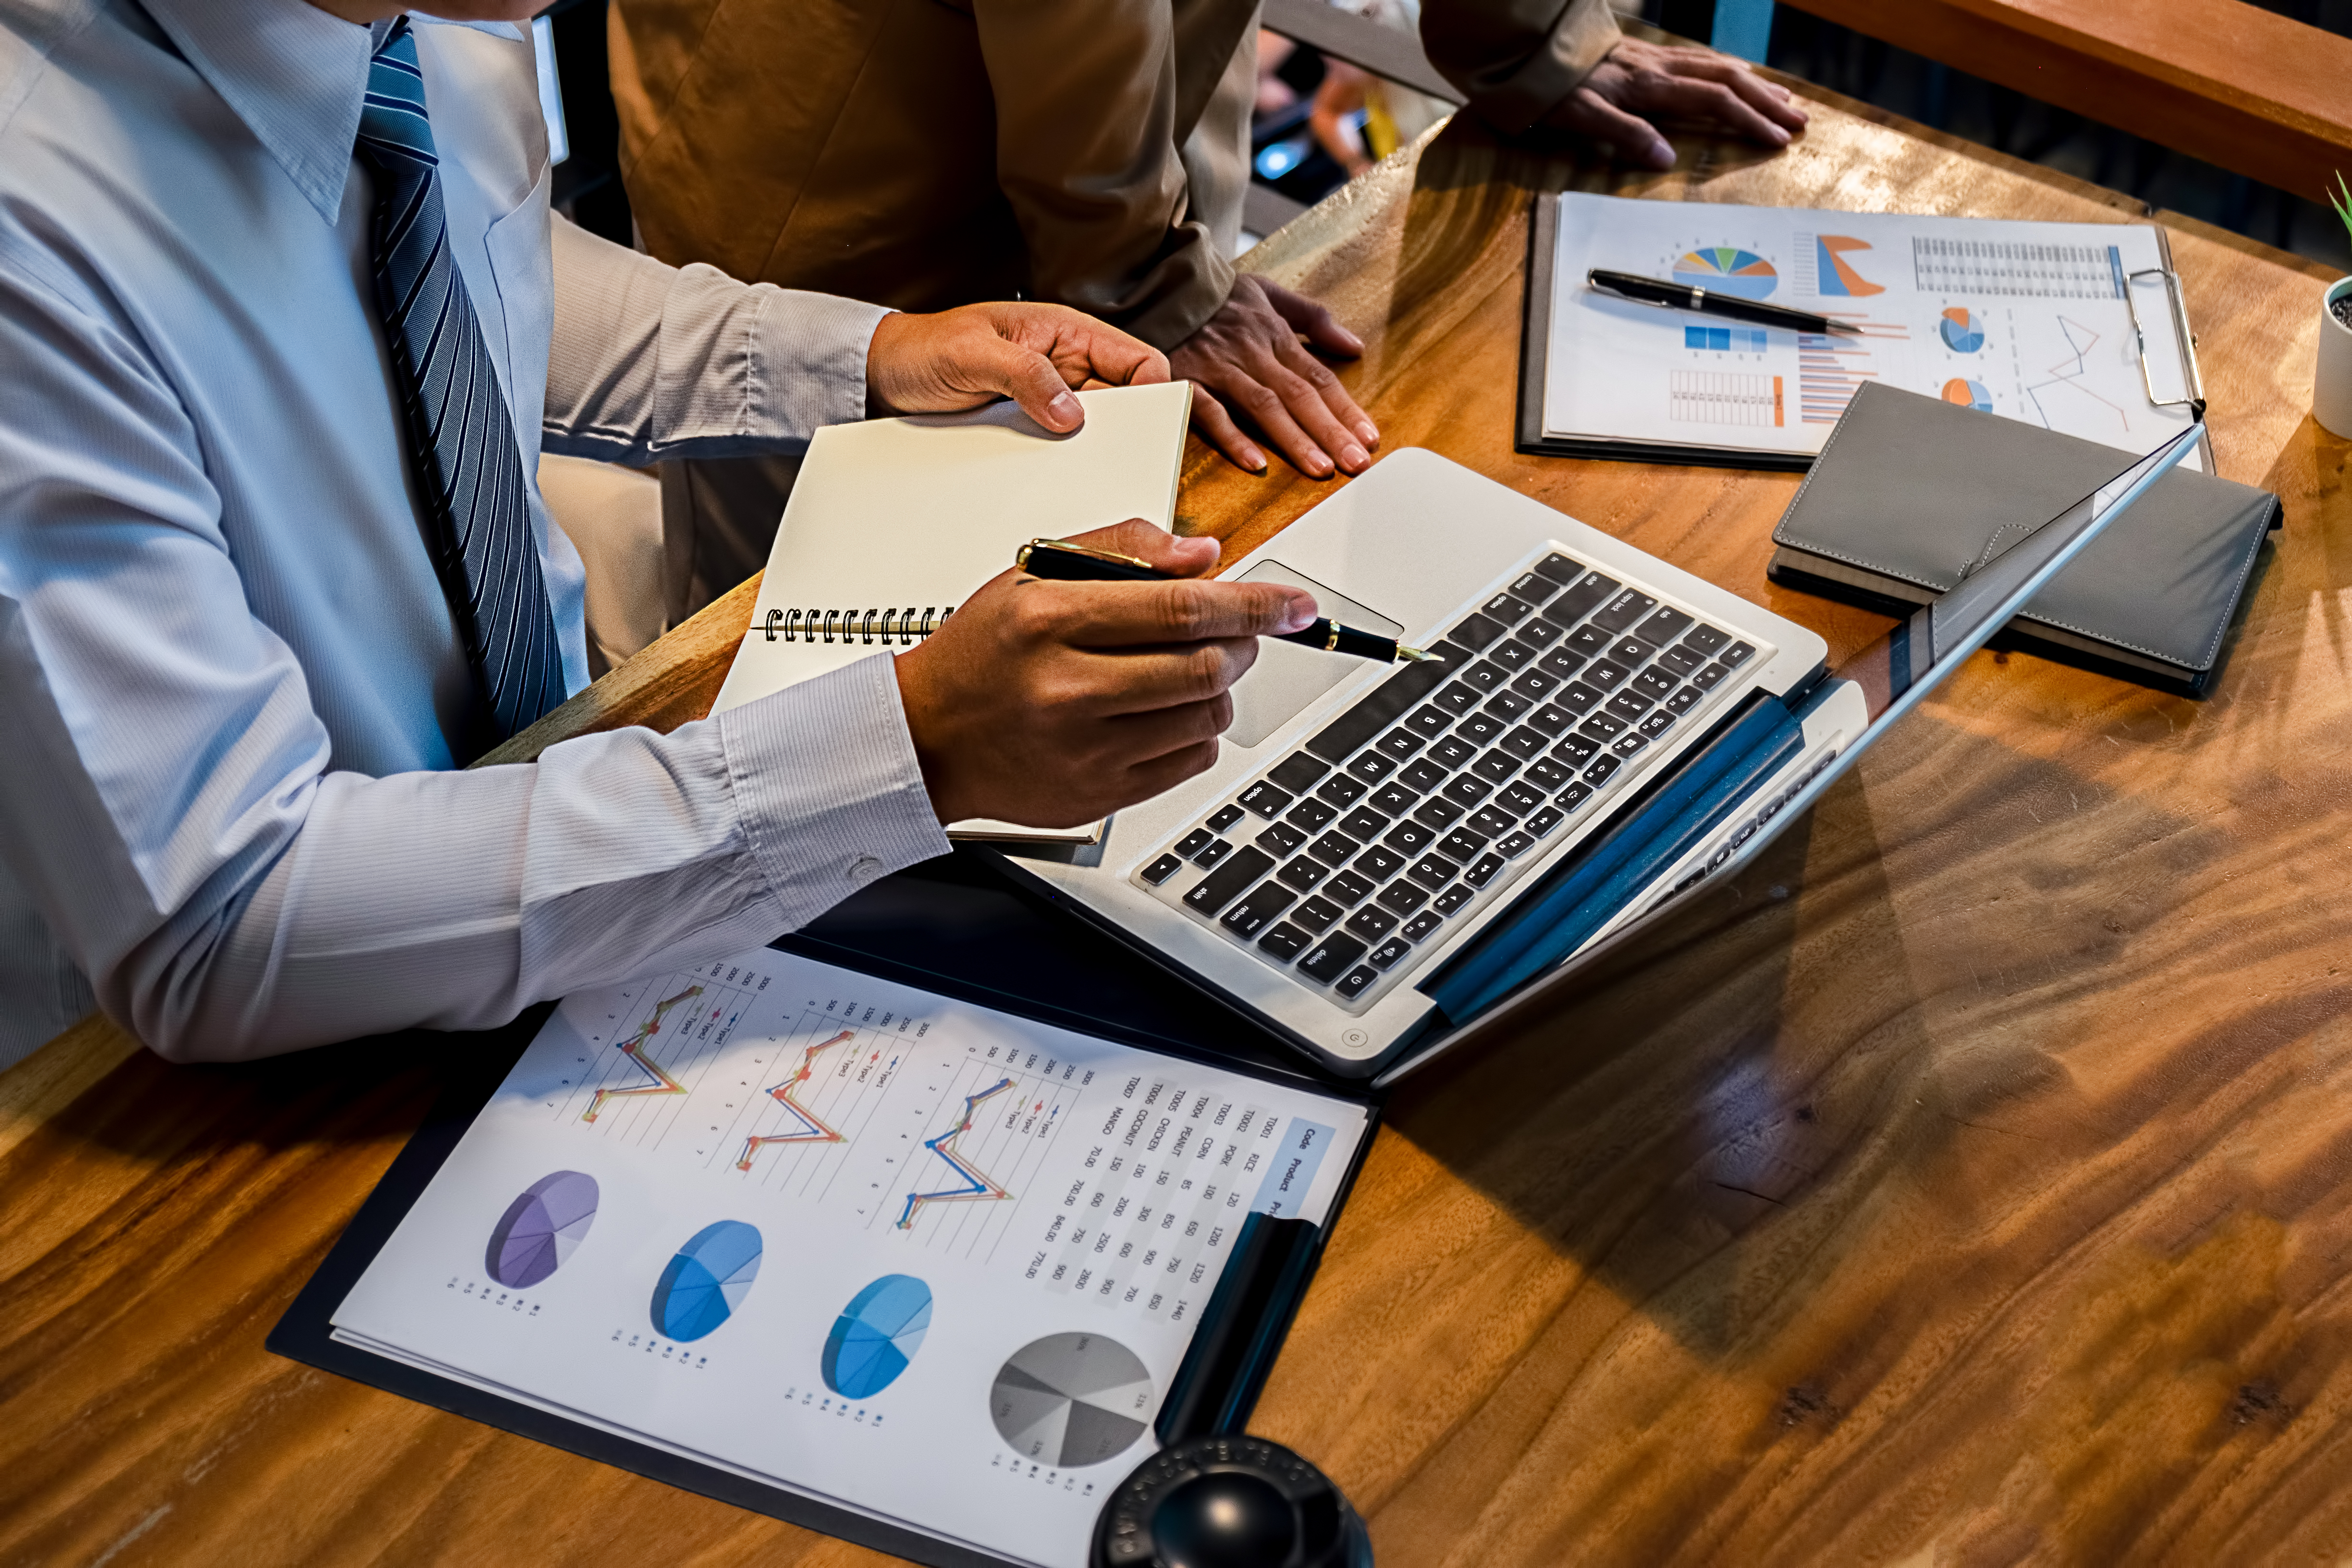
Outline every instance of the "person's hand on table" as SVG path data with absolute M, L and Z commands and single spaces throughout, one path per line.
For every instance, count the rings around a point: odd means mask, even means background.
M 1657 116 L 1696 122 L 1776 148 L 1786 145 L 1809 120 L 1786 89 L 1758 76 L 1742 61 L 1707 48 L 1663 46 L 1630 37 L 1619 42 L 1577 89 L 1541 120 L 1541 125 L 1611 143 L 1626 162 L 1663 170 L 1675 165 L 1674 147 L 1649 121 Z
M 1235 412 L 1248 416 L 1263 436 L 1302 472 L 1319 479 L 1338 469 L 1353 475 L 1368 468 L 1379 431 L 1308 345 L 1349 357 L 1361 353 L 1363 343 L 1315 300 L 1248 274 L 1238 276 L 1225 304 L 1168 356 L 1172 374 L 1196 384 L 1192 416 L 1202 435 L 1239 466 L 1258 473 L 1266 468 L 1266 456 L 1236 423 Z
M 893 313 L 878 321 L 869 343 L 866 371 L 869 409 L 876 414 L 945 413 L 977 407 L 1003 396 L 1012 396 L 1028 416 L 1048 429 L 1064 434 L 1080 427 L 1085 414 L 1070 390 L 1164 383 L 1171 379 L 1168 361 L 1157 349 L 1113 327 L 1068 307 L 1027 302 L 991 302 L 929 314 Z
M 906 718 L 933 806 L 942 824 L 982 816 L 1038 826 L 1074 826 L 1151 797 L 1211 766 L 1234 710 L 1228 689 L 1254 663 L 1259 637 L 1302 629 L 1318 613 L 1310 595 L 1277 584 L 1206 581 L 1220 554 L 1214 539 L 1178 539 L 1141 521 L 1076 535 L 1078 541 L 1142 559 L 1180 577 L 1165 582 L 1048 581 L 1010 569 L 980 588 L 921 647 L 898 657 L 895 667 Z

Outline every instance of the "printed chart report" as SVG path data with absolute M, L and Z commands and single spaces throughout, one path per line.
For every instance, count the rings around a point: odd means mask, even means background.
M 1873 380 L 2136 452 L 2150 449 L 2189 422 L 2188 409 L 2152 402 L 2183 396 L 2187 380 L 2168 294 L 2158 231 L 2147 226 L 2067 225 L 1658 202 L 1570 194 L 1560 197 L 1544 402 L 1546 436 L 1774 453 L 1816 453 L 1857 387 Z M 1861 335 L 1807 333 L 1642 305 L 1585 286 L 1595 266 L 1656 278 L 1851 322 Z M 2145 381 L 2133 308 L 2148 334 Z
M 1151 1423 L 1249 1213 L 1325 1220 L 1366 1126 L 1351 1103 L 1111 1044 L 764 949 L 698 969 L 569 998 L 556 1012 L 334 1315 L 336 1337 L 383 1355 L 751 1477 L 1049 1568 L 1076 1568 L 1103 1497 L 1150 1451 Z

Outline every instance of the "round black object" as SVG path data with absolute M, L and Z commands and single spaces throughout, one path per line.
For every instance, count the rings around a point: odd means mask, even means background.
M 1281 1445 L 1250 1436 L 1212 1436 L 1189 1440 L 1151 1457 L 1115 1489 L 1097 1521 L 1092 1568 L 1371 1568 L 1372 1555 L 1363 1523 L 1334 1485 L 1307 1460 Z

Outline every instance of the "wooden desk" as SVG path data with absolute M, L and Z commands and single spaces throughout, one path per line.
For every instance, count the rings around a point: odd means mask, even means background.
M 1979 657 L 1751 874 L 1548 1023 L 1401 1091 L 1255 1423 L 1324 1463 L 1368 1515 L 1383 1564 L 2318 1559 L 2352 1544 L 2352 731 L 2347 449 L 2305 417 L 2319 275 L 2275 254 L 2179 221 L 2173 238 L 2202 340 L 2221 470 L 2282 492 L 2288 512 L 2216 697 L 2200 705 L 2017 657 Z M 261 1338 L 424 1110 L 437 1063 L 312 1056 L 234 1070 L 167 1068 L 93 1029 L 0 1082 L 0 1560 L 21 1563 L 863 1563 L 871 1555 L 266 1356 Z M 1819 629 L 1843 654 L 1885 623 L 1767 586 L 1768 534 L 1794 478 L 1525 458 L 1508 449 L 1528 193 L 1570 184 L 1683 198 L 2119 220 L 2126 203 L 1843 106 L 1821 106 L 1811 134 L 1779 158 L 1690 144 L 1687 174 L 1625 179 L 1496 148 L 1465 123 L 1373 174 L 1268 246 L 1256 264 L 1329 298 L 1370 346 L 1349 379 L 1393 446 L 1431 446 Z M 1289 474 L 1251 479 L 1196 450 L 1186 471 L 1181 524 L 1245 549 L 1329 491 Z M 719 661 L 663 645 L 633 706 L 673 719 L 695 710 Z M 563 721 L 613 721 L 620 679 Z

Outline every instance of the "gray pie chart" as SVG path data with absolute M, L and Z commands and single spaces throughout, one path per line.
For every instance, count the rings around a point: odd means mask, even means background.
M 1106 1461 L 1127 1450 L 1147 1429 L 1155 1391 L 1144 1364 L 1128 1347 L 1097 1334 L 1061 1333 L 1033 1342 L 1003 1363 L 992 1387 L 991 1410 L 998 1432 L 1019 1457 L 1055 1468 L 1081 1468 Z

